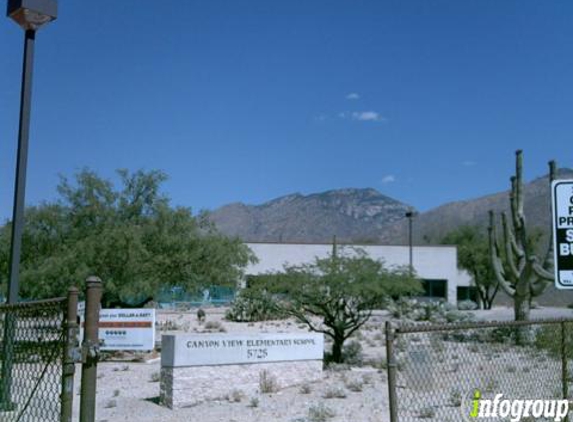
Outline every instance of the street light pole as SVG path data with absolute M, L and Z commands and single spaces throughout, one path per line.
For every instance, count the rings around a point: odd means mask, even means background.
M 409 256 L 409 270 L 411 276 L 414 273 L 413 262 L 413 217 L 415 216 L 415 212 L 411 210 L 410 210 L 405 213 L 405 215 L 408 219 L 408 234 Z
M 24 220 L 25 193 L 27 169 L 31 104 L 33 61 L 35 38 L 35 30 L 29 29 L 25 31 L 24 56 L 22 75 L 21 97 L 16 170 L 12 225 L 10 257 L 9 266 L 9 281 L 7 302 L 10 304 L 18 302 L 19 282 L 19 273 L 21 250 L 22 236 Z
M 25 193 L 30 123 L 32 84 L 32 76 L 35 38 L 36 30 L 57 18 L 57 5 L 56 0 L 7 0 L 7 16 L 16 22 L 25 32 L 20 107 L 16 171 L 11 240 L 7 300 L 9 304 L 17 303 L 19 298 L 19 276 L 22 236 L 24 221 Z M 12 383 L 14 352 L 14 340 L 17 323 L 13 313 L 8 312 L 4 321 L 1 358 L 2 363 L 0 389 L 0 411 L 10 411 L 14 409 L 14 404 L 12 400 Z

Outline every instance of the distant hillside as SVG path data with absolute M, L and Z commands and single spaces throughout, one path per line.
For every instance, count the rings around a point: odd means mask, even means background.
M 403 218 L 405 213 L 411 207 L 384 195 L 373 189 L 339 189 L 310 195 L 294 194 L 278 198 L 260 205 L 248 205 L 237 203 L 224 206 L 212 212 L 210 218 L 222 232 L 228 235 L 237 236 L 246 241 L 322 242 L 330 242 L 334 234 L 342 242 L 378 242 L 381 238 L 382 228 Z
M 505 191 L 475 199 L 449 203 L 420 214 L 415 218 L 413 234 L 415 243 L 438 243 L 450 231 L 462 225 L 478 225 L 486 228 L 488 221 L 488 210 L 494 210 L 498 216 L 500 211 L 509 210 L 509 192 Z M 551 226 L 550 216 L 550 192 L 548 180 L 548 175 L 536 179 L 524 185 L 525 199 L 524 208 L 528 226 L 535 227 L 547 234 Z M 382 242 L 395 243 L 405 243 L 407 238 L 407 221 L 398 221 L 385 227 L 381 238 Z M 558 173 L 558 178 L 573 178 L 573 169 L 561 169 Z
M 298 242 L 330 242 L 335 233 L 340 242 L 361 243 L 406 244 L 408 227 L 405 212 L 410 209 L 408 205 L 383 195 L 374 189 L 340 189 L 310 195 L 292 194 L 259 205 L 231 204 L 212 211 L 211 219 L 223 233 L 239 237 L 245 241 Z M 415 216 L 413 230 L 415 244 L 436 244 L 450 231 L 464 224 L 481 226 L 485 230 L 490 208 L 497 213 L 509 208 L 509 192 L 505 191 L 470 200 L 449 203 Z M 547 174 L 525 185 L 525 210 L 528 226 L 537 228 L 544 233 L 543 245 L 545 245 L 550 226 L 550 193 Z M 551 285 L 543 295 L 535 300 L 542 305 L 563 306 L 573 303 L 573 292 L 556 291 Z M 561 169 L 557 178 L 573 178 L 573 169 Z M 496 300 L 497 304 L 511 304 L 510 300 L 501 292 Z

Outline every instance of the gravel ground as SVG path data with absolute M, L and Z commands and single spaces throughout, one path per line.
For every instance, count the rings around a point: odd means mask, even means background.
M 240 396 L 240 385 L 232 386 L 237 393 L 216 401 L 205 402 L 190 408 L 171 410 L 158 404 L 160 363 L 157 354 L 139 355 L 141 362 L 131 362 L 133 355 L 123 357 L 119 360 L 102 362 L 98 367 L 97 421 L 102 422 L 128 421 L 139 422 L 187 421 L 196 420 L 203 422 L 240 422 L 263 421 L 310 422 L 314 421 L 351 422 L 388 421 L 387 388 L 386 371 L 382 369 L 385 359 L 385 346 L 383 332 L 383 323 L 388 317 L 386 312 L 380 311 L 375 313 L 371 320 L 354 338 L 362 344 L 367 365 L 355 368 L 343 367 L 325 370 L 321 382 L 284 389 L 273 394 L 259 394 L 252 396 Z M 207 323 L 199 324 L 194 312 L 175 312 L 157 311 L 158 340 L 162 333 L 176 333 L 217 332 L 221 329 L 229 333 L 290 332 L 305 332 L 307 327 L 292 320 L 274 321 L 253 324 L 228 322 L 223 319 L 224 308 L 207 309 Z M 512 308 L 496 308 L 490 311 L 473 311 L 477 319 L 484 320 L 510 320 L 514 317 Z M 541 308 L 531 311 L 534 319 L 573 317 L 573 309 Z M 77 415 L 79 406 L 79 373 L 82 369 L 78 365 L 75 389 L 78 393 L 74 404 Z M 210 325 L 214 328 L 206 330 Z
M 472 311 L 478 320 L 497 321 L 512 321 L 514 318 L 514 313 L 513 308 L 507 307 L 494 307 L 493 309 L 485 311 L 484 310 Z M 573 309 L 564 308 L 542 307 L 531 310 L 531 319 L 542 319 L 565 318 L 573 318 Z
M 319 420 L 326 414 L 334 415 L 326 419 L 333 422 L 354 421 L 363 422 L 387 420 L 387 400 L 386 371 L 370 366 L 357 368 L 341 367 L 324 371 L 322 381 L 284 389 L 275 393 L 246 396 L 240 394 L 240 384 L 232 388 L 238 392 L 220 400 L 207 402 L 188 408 L 171 410 L 158 404 L 160 364 L 156 354 L 140 356 L 148 362 L 127 362 L 128 356 L 123 357 L 124 361 L 102 362 L 98 365 L 97 408 L 96 420 L 100 422 L 130 421 L 137 422 L 189 421 L 214 422 L 280 421 L 297 422 Z M 199 324 L 194 313 L 157 311 L 158 339 L 162 333 L 218 332 L 218 323 L 228 333 L 238 333 L 307 332 L 307 327 L 292 320 L 274 321 L 253 324 L 228 322 L 223 319 L 224 308 L 206 309 L 207 318 L 205 323 Z M 356 338 L 363 344 L 365 355 L 376 362 L 382 362 L 383 338 L 380 328 L 383 316 L 375 316 Z M 79 373 L 82 369 L 78 366 L 76 372 L 76 388 L 75 412 L 79 413 Z M 204 328 L 215 325 L 210 331 Z

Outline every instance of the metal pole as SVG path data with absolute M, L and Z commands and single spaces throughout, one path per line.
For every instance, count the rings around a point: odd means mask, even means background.
M 62 377 L 61 408 L 61 415 L 60 422 L 72 422 L 73 392 L 75 368 L 75 358 L 74 354 L 77 344 L 77 327 L 78 329 L 77 318 L 78 296 L 79 294 L 78 289 L 74 287 L 70 287 L 68 291 L 67 308 L 66 318 L 64 322 L 65 338 Z
M 397 366 L 394 353 L 394 332 L 390 321 L 386 321 L 385 326 L 386 342 L 387 362 L 388 380 L 389 402 L 390 422 L 398 422 L 398 406 L 396 390 L 396 370 Z
M 409 224 L 409 267 L 410 275 L 414 274 L 413 273 L 413 247 L 412 226 L 412 218 L 413 216 L 411 212 L 410 212 L 408 216 Z
M 13 209 L 11 242 L 9 272 L 9 281 L 7 302 L 10 304 L 18 302 L 19 290 L 19 272 L 22 236 L 24 220 L 25 193 L 30 121 L 31 105 L 33 58 L 34 54 L 35 30 L 26 30 L 25 35 L 24 56 L 22 76 L 21 97 L 18 142 L 15 185 Z
M 32 78 L 35 36 L 35 30 L 25 30 L 24 52 L 21 90 L 19 128 L 13 212 L 10 255 L 9 262 L 9 279 L 7 297 L 7 304 L 13 304 L 18 302 L 19 294 L 19 272 L 21 249 L 21 245 L 24 217 L 25 192 L 31 106 Z M 10 312 L 6 314 L 4 327 L 2 351 L 2 381 L 0 391 L 0 410 L 10 410 L 14 407 L 11 399 L 14 335 L 16 323 L 14 315 Z
M 566 325 L 565 321 L 561 321 L 561 348 L 562 370 L 562 399 L 568 399 L 568 369 L 567 365 L 568 361 L 567 356 Z M 568 415 L 564 418 L 564 422 L 568 422 Z
M 409 257 L 409 268 L 410 276 L 412 276 L 414 272 L 413 265 L 413 221 L 414 211 L 410 210 L 405 213 L 405 215 L 408 220 L 408 235 Z
M 99 356 L 99 341 L 98 337 L 99 319 L 99 311 L 102 294 L 102 281 L 97 277 L 89 277 L 86 281 L 86 298 L 85 317 L 84 336 L 82 346 L 82 355 L 83 359 L 81 385 L 80 414 L 80 422 L 95 422 L 95 417 L 96 394 L 97 380 L 97 364 Z

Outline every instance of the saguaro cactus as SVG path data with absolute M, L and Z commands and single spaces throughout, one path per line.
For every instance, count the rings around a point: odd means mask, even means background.
M 496 278 L 502 289 L 514 300 L 514 312 L 516 321 L 529 320 L 531 300 L 542 293 L 554 276 L 552 271 L 553 265 L 553 246 L 552 235 L 550 235 L 548 247 L 541 263 L 535 253 L 535 247 L 528 236 L 524 211 L 524 190 L 522 174 L 522 150 L 517 150 L 516 155 L 516 168 L 515 175 L 511 177 L 510 206 L 510 222 L 505 212 L 501 213 L 503 235 L 499 240 L 496 228 L 496 224 L 493 211 L 489 211 L 489 246 L 492 264 Z M 554 161 L 549 161 L 549 184 L 555 179 L 556 165 Z M 503 251 L 500 247 L 500 239 L 503 244 Z

